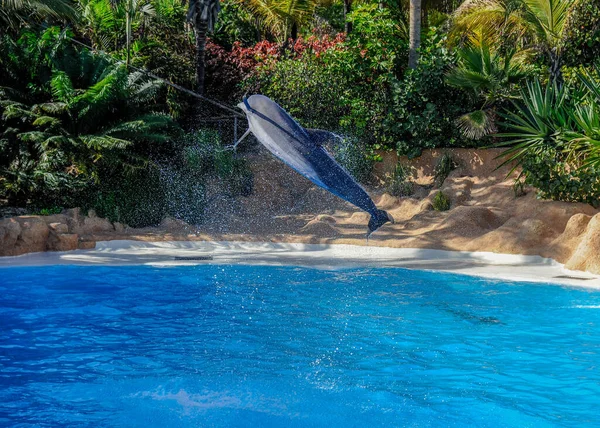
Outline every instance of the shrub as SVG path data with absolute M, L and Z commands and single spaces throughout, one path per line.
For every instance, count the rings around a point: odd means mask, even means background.
M 457 165 L 453 158 L 448 152 L 444 152 L 440 158 L 437 162 L 434 168 L 434 184 L 439 187 L 441 186 L 448 176 L 452 170 L 456 169 Z
M 438 191 L 434 196 L 432 203 L 434 210 L 439 211 L 446 211 L 450 209 L 451 204 L 450 200 L 447 195 L 445 195 L 442 191 Z
M 547 148 L 539 153 L 527 156 L 522 163 L 523 172 L 525 176 L 525 183 L 537 187 L 539 198 L 573 202 L 584 202 L 596 207 L 600 207 L 600 170 L 593 167 L 577 167 L 566 161 L 563 153 L 551 148 Z
M 410 179 L 410 175 L 407 167 L 403 166 L 402 164 L 398 163 L 393 174 L 389 183 L 387 184 L 386 191 L 390 194 L 394 196 L 411 196 L 414 192 L 414 183 Z
M 176 146 L 180 149 L 171 157 L 154 159 L 146 168 L 127 173 L 115 174 L 101 183 L 91 192 L 85 207 L 95 209 L 98 215 L 136 227 L 141 227 L 158 225 L 166 215 L 194 224 L 202 223 L 206 202 L 205 190 L 208 179 L 217 179 L 222 181 L 222 189 L 232 196 L 248 195 L 252 188 L 252 176 L 245 162 L 241 159 L 235 158 L 231 150 L 225 149 L 222 145 L 218 133 L 212 130 L 198 130 L 180 138 Z
M 22 205 L 29 203 L 35 206 L 74 206 L 85 189 L 102 179 L 102 171 L 129 169 L 143 168 L 151 152 L 160 150 L 160 146 L 169 140 L 169 134 L 177 134 L 177 128 L 169 117 L 155 112 L 155 96 L 160 86 L 157 82 L 147 80 L 139 73 L 129 73 L 124 65 L 114 65 L 105 58 L 80 47 L 75 48 L 65 43 L 65 35 L 55 26 L 39 34 L 25 30 L 15 42 L 6 35 L 0 51 L 0 79 L 4 83 L 0 93 L 0 196 L 6 197 L 11 204 Z
M 574 87 L 542 86 L 539 81 L 530 82 L 527 86 L 527 91 L 522 94 L 522 103 L 515 104 L 515 111 L 505 113 L 505 126 L 509 132 L 501 135 L 508 139 L 499 146 L 511 146 L 504 153 L 507 162 L 513 161 L 522 167 L 526 183 L 538 188 L 540 197 L 571 202 L 585 202 L 595 206 L 600 205 L 600 145 L 598 136 L 600 135 L 600 84 L 594 74 L 590 73 L 578 73 L 579 85 Z
M 344 94 L 345 82 L 335 73 L 324 65 L 323 61 L 314 55 L 303 55 L 300 59 L 287 59 L 260 69 L 255 79 L 256 90 L 268 96 L 277 102 L 304 126 L 311 128 L 322 128 L 337 131 L 340 127 L 340 120 L 347 112 L 342 103 Z
M 562 49 L 564 56 L 564 61 L 567 65 L 576 66 L 583 64 L 591 64 L 595 63 L 600 55 L 600 3 L 596 0 L 590 1 L 582 1 L 576 2 L 567 25 L 565 45 Z

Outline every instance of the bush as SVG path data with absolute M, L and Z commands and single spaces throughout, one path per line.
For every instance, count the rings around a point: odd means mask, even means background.
M 418 69 L 410 70 L 392 83 L 390 112 L 386 117 L 384 123 L 385 134 L 384 142 L 391 144 L 397 149 L 398 154 L 405 154 L 412 158 L 420 155 L 423 149 L 441 147 L 461 147 L 478 145 L 477 141 L 467 139 L 456 126 L 456 119 L 463 114 L 475 108 L 474 99 L 467 93 L 446 84 L 445 76 L 448 68 L 456 63 L 455 55 L 446 48 L 446 36 L 437 29 L 432 28 L 423 40 Z
M 591 64 L 595 63 L 600 55 L 600 2 L 597 0 L 581 1 L 576 3 L 570 17 L 567 27 L 565 44 L 561 51 L 564 52 L 564 61 L 567 65 L 574 66 L 585 64 Z
M 525 183 L 537 187 L 539 198 L 572 202 L 584 202 L 596 207 L 600 207 L 600 170 L 592 167 L 577 167 L 566 162 L 564 154 L 554 149 L 548 148 L 538 154 L 527 156 L 522 163 L 523 172 L 525 176 Z
M 573 87 L 564 86 L 559 87 L 550 85 L 543 87 L 539 81 L 530 82 L 527 86 L 527 91 L 522 94 L 522 103 L 515 104 L 515 111 L 506 113 L 505 125 L 509 132 L 503 135 L 507 140 L 499 145 L 504 146 L 512 146 L 504 153 L 508 161 L 516 161 L 522 168 L 526 183 L 538 188 L 540 198 L 574 202 L 585 202 L 597 207 L 600 203 L 600 145 L 598 137 L 600 133 L 600 83 L 596 75 L 586 72 L 578 74 L 578 83 Z
M 452 170 L 456 169 L 457 165 L 453 158 L 448 152 L 444 152 L 436 164 L 434 168 L 434 184 L 440 188 L 446 179 Z
M 183 136 L 177 143 L 179 150 L 176 154 L 165 159 L 156 159 L 145 168 L 129 174 L 116 174 L 96 188 L 85 208 L 94 208 L 98 215 L 136 227 L 154 226 L 160 223 L 166 215 L 194 224 L 202 223 L 206 202 L 205 191 L 207 180 L 212 178 L 222 180 L 222 189 L 231 196 L 248 195 L 252 188 L 252 176 L 244 161 L 234 157 L 232 151 L 223 148 L 218 133 L 211 130 L 200 130 Z
M 432 203 L 434 210 L 439 211 L 446 211 L 450 209 L 451 203 L 449 198 L 442 191 L 438 191 L 434 196 Z
M 414 192 L 414 183 L 410 179 L 408 168 L 399 163 L 398 163 L 392 176 L 390 181 L 387 185 L 386 190 L 391 195 L 400 197 L 405 196 L 411 196 Z
M 323 61 L 314 55 L 304 55 L 298 59 L 289 59 L 278 62 L 269 67 L 263 67 L 259 72 L 255 80 L 256 90 L 276 101 L 304 126 L 311 128 L 322 128 L 330 130 L 338 130 L 340 126 L 340 119 L 345 115 L 347 110 L 342 104 L 345 82 L 337 75 L 324 65 Z

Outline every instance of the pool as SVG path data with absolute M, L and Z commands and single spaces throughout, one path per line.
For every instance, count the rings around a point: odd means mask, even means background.
M 580 426 L 600 423 L 600 291 L 483 279 L 459 275 L 392 268 L 361 268 L 330 270 L 290 267 L 208 265 L 163 267 L 62 266 L 5 268 L 0 273 L 0 426 L 137 426 L 141 427 L 324 426 L 516 426 Z

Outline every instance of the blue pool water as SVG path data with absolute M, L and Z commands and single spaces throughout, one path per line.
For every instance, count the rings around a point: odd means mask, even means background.
M 0 426 L 254 427 L 265 426 L 365 427 L 382 426 L 587 426 L 600 423 L 600 293 L 582 289 L 485 280 L 456 275 L 397 269 L 358 269 L 330 271 L 292 267 L 273 267 L 207 265 L 180 267 L 75 267 L 12 268 L 0 270 Z

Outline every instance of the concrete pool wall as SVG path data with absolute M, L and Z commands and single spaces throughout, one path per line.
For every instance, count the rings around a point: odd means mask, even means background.
M 501 254 L 486 252 L 466 252 L 423 249 L 392 248 L 368 246 L 285 243 L 182 241 L 148 242 L 124 240 L 98 242 L 95 249 L 64 252 L 31 253 L 20 256 L 0 258 L 0 267 L 65 265 L 143 265 L 164 266 L 206 264 L 248 264 L 293 265 L 329 269 L 359 267 L 392 267 L 449 272 L 498 279 L 567 285 L 600 289 L 600 276 L 584 272 L 565 269 L 563 265 L 553 260 L 536 256 Z

